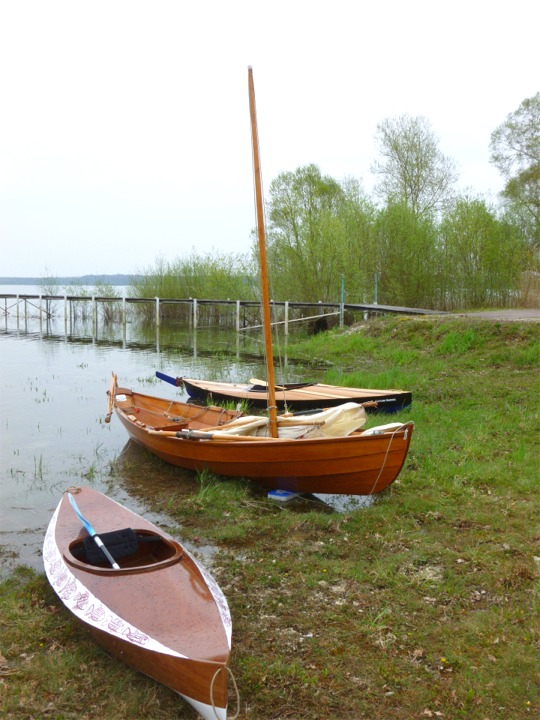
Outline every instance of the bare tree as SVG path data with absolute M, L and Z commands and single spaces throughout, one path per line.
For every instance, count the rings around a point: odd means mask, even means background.
M 423 216 L 444 208 L 450 199 L 452 187 L 458 178 L 455 163 L 438 149 L 438 141 L 428 120 L 424 116 L 412 117 L 405 114 L 395 118 L 386 119 L 378 124 L 375 139 L 381 159 L 374 162 L 371 169 L 379 179 L 374 192 L 386 202 L 404 202 L 410 207 L 415 215 Z

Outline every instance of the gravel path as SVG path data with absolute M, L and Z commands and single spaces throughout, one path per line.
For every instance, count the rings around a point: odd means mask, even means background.
M 540 321 L 540 309 L 531 309 L 506 309 L 487 311 L 482 311 L 466 313 L 459 313 L 458 316 L 465 317 L 488 319 L 498 321 Z

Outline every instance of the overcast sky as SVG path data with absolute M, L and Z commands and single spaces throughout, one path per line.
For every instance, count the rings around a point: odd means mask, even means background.
M 255 224 L 246 68 L 253 65 L 264 186 L 281 173 L 312 162 L 337 181 L 354 175 L 369 192 L 374 181 L 369 169 L 375 157 L 374 137 L 378 121 L 405 113 L 429 119 L 442 151 L 458 164 L 461 186 L 493 200 L 502 187 L 500 175 L 489 163 L 489 136 L 522 101 L 540 90 L 540 4 L 534 0 L 403 1 L 319 0 L 228 1 L 138 0 L 0 0 L 0 276 L 59 276 L 93 273 L 133 273 L 151 268 L 160 257 L 169 261 L 192 252 L 249 252 L 251 229 Z

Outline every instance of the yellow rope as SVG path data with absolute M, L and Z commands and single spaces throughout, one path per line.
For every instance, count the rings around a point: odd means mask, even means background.
M 393 431 L 388 443 L 388 444 L 383 462 L 377 477 L 368 496 L 372 495 L 375 489 L 383 471 L 386 464 L 391 445 L 395 436 L 396 432 L 400 431 L 407 426 L 407 423 L 403 423 L 402 425 L 398 427 Z

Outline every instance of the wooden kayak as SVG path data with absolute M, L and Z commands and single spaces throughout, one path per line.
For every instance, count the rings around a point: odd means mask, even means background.
M 194 420 L 194 413 L 205 409 L 194 405 L 155 397 L 118 387 L 114 384 L 109 392 L 112 407 L 131 438 L 156 456 L 174 465 L 197 471 L 207 469 L 219 475 L 249 478 L 266 488 L 308 493 L 367 495 L 382 491 L 396 479 L 405 462 L 413 430 L 413 422 L 397 423 L 337 437 L 304 436 L 292 438 L 284 437 L 265 437 L 227 434 L 228 424 L 203 427 L 198 417 Z M 219 417 L 217 408 L 210 408 L 215 417 Z
M 63 603 L 88 630 L 97 642 L 113 655 L 177 692 L 207 720 L 225 720 L 227 708 L 228 664 L 231 647 L 232 623 L 226 599 L 215 581 L 177 541 L 144 519 L 92 488 L 70 488 L 63 496 L 48 526 L 43 547 L 44 566 L 49 582 Z M 115 570 L 97 547 L 68 500 L 71 493 L 81 513 L 109 549 L 119 567 Z
M 398 412 L 410 406 L 412 402 L 412 392 L 402 390 L 384 390 L 344 387 L 318 383 L 276 385 L 275 392 L 276 405 L 280 409 L 288 408 L 295 410 L 302 410 L 331 407 L 350 401 L 362 403 L 377 402 L 376 406 L 368 406 L 368 409 L 389 414 Z M 230 383 L 181 377 L 173 379 L 173 384 L 184 387 L 188 394 L 195 399 L 217 403 L 228 401 L 244 401 L 254 408 L 266 408 L 268 404 L 268 391 L 264 384 L 256 383 Z M 157 376 L 164 380 L 168 378 L 161 373 Z

